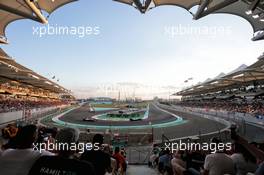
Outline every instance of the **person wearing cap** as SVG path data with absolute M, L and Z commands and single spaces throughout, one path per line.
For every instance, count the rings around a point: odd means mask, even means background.
M 77 144 L 77 143 L 79 136 L 79 131 L 75 129 L 71 128 L 62 128 L 57 134 L 55 140 L 56 138 L 56 144 L 59 144 L 64 145 L 64 147 L 58 147 L 56 151 L 57 155 L 55 156 L 44 156 L 37 160 L 36 162 L 31 169 L 28 175 L 37 175 L 58 174 L 64 174 L 85 175 L 96 175 L 93 166 L 88 162 L 82 161 L 75 159 L 74 160 L 74 155 L 76 151 L 77 150 L 72 150 L 70 149 L 70 145 Z
M 95 169 L 96 175 L 105 175 L 107 171 L 108 172 L 110 173 L 111 171 L 111 160 L 110 155 L 106 153 L 100 149 L 94 149 L 88 151 L 87 149 L 83 154 L 82 154 L 80 159 L 83 160 L 90 162 L 91 162 Z M 104 139 L 103 135 L 99 134 L 95 134 L 93 138 L 93 145 L 97 145 L 98 147 L 102 148 L 102 144 L 104 143 Z

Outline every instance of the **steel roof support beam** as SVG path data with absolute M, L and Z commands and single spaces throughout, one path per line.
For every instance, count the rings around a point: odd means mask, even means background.
M 203 11 L 198 14 L 199 15 L 197 19 L 199 19 L 216 11 L 225 7 L 234 3 L 238 1 L 239 0 L 226 0 L 220 3 L 215 6 L 205 10 L 204 8 Z M 199 8 L 198 11 L 199 13 Z M 195 15 L 196 17 L 196 14 Z
M 261 31 L 260 33 L 256 35 L 250 40 L 255 41 L 256 41 L 264 39 L 264 31 Z
M 25 2 L 28 6 L 34 13 L 38 18 L 39 19 L 41 23 L 46 24 L 48 23 L 47 19 L 45 18 L 41 12 L 36 6 L 33 1 L 29 0 L 24 0 Z
M 144 6 L 144 11 L 147 11 L 152 1 L 153 0 L 146 0 Z
M 134 3 L 138 9 L 141 13 L 145 13 L 145 11 L 143 9 L 142 2 L 141 4 L 140 0 L 134 0 Z
M 194 15 L 193 19 L 197 20 L 198 19 L 202 16 L 201 15 L 209 4 L 210 4 L 210 0 L 204 0 L 200 5 L 197 11 Z
M 248 15 L 252 14 L 255 10 L 260 2 L 260 0 L 254 0 L 250 5 L 247 12 Z
M 28 18 L 35 21 L 40 22 L 41 22 L 40 19 L 32 15 L 30 15 L 21 11 L 18 10 L 2 4 L 0 4 L 0 9 L 7 12 L 18 15 L 19 16 L 26 18 Z

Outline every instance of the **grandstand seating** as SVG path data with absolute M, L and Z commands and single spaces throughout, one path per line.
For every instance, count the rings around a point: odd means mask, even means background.
M 148 170 L 144 167 L 140 169 L 146 173 L 150 172 L 153 174 L 158 174 L 158 172 L 176 175 L 179 174 L 192 174 L 199 173 L 200 169 L 204 167 L 206 171 L 212 171 L 211 166 L 216 166 L 213 168 L 218 168 L 219 172 L 232 174 L 235 170 L 245 174 L 249 172 L 253 173 L 259 171 L 257 165 L 258 162 L 263 161 L 264 153 L 260 150 L 263 149 L 263 145 L 259 144 L 250 145 L 244 139 L 237 136 L 237 138 L 233 138 L 235 142 L 234 149 L 230 151 L 219 152 L 215 153 L 210 153 L 210 151 L 198 150 L 193 151 L 187 150 L 178 151 L 173 153 L 166 151 L 164 148 L 157 145 L 153 145 L 152 152 L 149 159 L 149 167 L 154 170 Z M 79 170 L 84 169 L 87 165 L 87 170 L 92 171 L 93 163 L 87 164 L 78 161 L 82 153 L 77 151 L 70 154 L 74 154 L 74 158 L 68 161 L 69 155 L 64 152 L 60 153 L 49 150 L 46 147 L 46 151 L 52 151 L 53 153 L 48 153 L 50 155 L 59 157 L 50 158 L 46 156 L 39 159 L 30 173 L 34 172 L 33 174 L 41 174 L 36 172 L 41 171 L 42 164 L 54 169 L 56 167 L 62 171 L 64 167 L 59 165 L 65 164 L 69 165 L 69 162 L 73 162 L 76 166 L 72 168 L 68 166 L 64 169 L 80 172 Z M 0 163 L 1 161 L 0 170 L 8 171 L 5 166 L 6 166 L 5 161 L 9 161 L 8 167 L 12 167 L 12 161 L 10 153 L 14 149 L 21 154 L 25 154 L 27 156 L 26 152 L 23 153 L 21 149 L 15 140 L 17 139 L 21 139 L 21 132 L 25 130 L 24 127 L 33 127 L 29 125 L 30 126 L 18 127 L 17 136 L 9 138 L 7 144 L 3 145 L 0 157 Z M 67 128 L 60 131 L 56 128 L 49 128 L 39 127 L 37 137 L 38 135 L 37 143 L 55 143 L 55 138 L 58 140 L 67 142 L 72 139 L 69 132 L 58 135 L 58 133 L 67 131 Z M 111 156 L 114 148 L 110 145 L 103 145 L 105 152 L 113 162 L 118 160 Z M 222 162 L 220 167 L 216 162 L 224 159 L 230 162 L 224 166 Z M 218 143 L 221 141 L 214 138 L 211 143 Z M 132 172 L 138 172 L 135 168 L 127 168 Z M 57 164 L 55 160 L 64 160 L 59 164 Z M 230 165 L 234 165 L 234 169 L 229 167 L 224 167 Z M 123 153 L 117 156 L 124 156 L 127 154 Z M 55 161 L 51 165 L 48 160 Z M 10 173 L 15 172 L 14 169 L 10 170 Z M 117 171 L 118 171 L 118 168 L 112 167 Z M 23 137 L 27 138 L 27 135 L 23 135 Z M 31 157 L 36 161 L 36 157 Z M 81 143 L 83 142 L 76 141 L 76 143 Z M 124 152 L 126 150 L 122 149 L 120 150 Z M 206 166 L 209 162 L 210 166 Z M 15 164 L 14 164 L 14 166 L 20 166 Z M 30 164 L 34 164 L 34 160 L 33 162 Z M 100 161 L 99 166 L 100 168 Z
M 0 113 L 16 111 L 28 109 L 41 108 L 56 106 L 58 106 L 66 104 L 70 104 L 74 98 L 69 92 L 69 91 L 52 81 L 17 63 L 0 48 Z
M 78 130 L 70 128 L 50 128 L 42 126 L 31 125 L 21 126 L 15 123 L 3 129 L 3 136 L 4 144 L 0 146 L 0 174 L 8 175 L 69 174 L 80 174 L 101 175 L 108 173 L 115 175 L 120 174 L 125 174 L 127 164 L 126 159 L 126 148 L 117 149 L 113 155 L 113 145 L 104 143 L 100 140 L 100 150 L 86 150 L 79 152 L 85 147 L 78 147 L 73 150 L 60 150 L 50 149 L 47 145 L 58 142 L 70 144 L 80 144 L 87 141 L 93 136 L 103 138 L 100 134 L 87 132 L 83 133 L 80 140 Z M 231 135 L 234 142 L 233 150 L 224 150 L 213 153 L 203 150 L 192 151 L 187 149 L 172 152 L 159 145 L 153 145 L 152 154 L 149 158 L 150 171 L 133 166 L 132 175 L 149 173 L 152 175 L 156 173 L 178 175 L 203 173 L 213 175 L 236 174 L 243 175 L 250 172 L 259 175 L 264 175 L 264 144 L 250 144 L 231 130 Z M 197 108 L 213 109 L 219 111 L 224 110 L 230 112 L 248 113 L 258 118 L 264 118 L 264 94 L 263 71 L 264 59 L 260 59 L 257 63 L 235 72 L 210 80 L 179 93 L 184 96 L 184 101 L 177 102 L 178 106 Z M 4 51 L 0 48 L 0 113 L 58 106 L 69 104 L 74 100 L 69 91 L 52 81 L 32 71 L 17 63 L 7 55 Z M 198 19 L 215 11 L 234 14 L 244 17 L 252 24 L 255 34 L 254 40 L 263 38 L 263 27 L 259 24 L 263 17 L 264 6 L 260 1 L 245 0 L 241 1 L 223 1 L 216 3 L 212 1 L 183 1 L 157 0 L 151 1 L 147 0 L 142 3 L 138 0 L 114 0 L 132 5 L 143 13 L 152 8 L 161 5 L 177 5 L 188 10 L 195 6 L 199 7 L 193 18 Z M 6 25 L 15 20 L 26 18 L 41 22 L 46 24 L 50 13 L 59 7 L 74 0 L 47 1 L 43 0 L 34 1 L 30 0 L 0 2 L 0 16 L 4 16 L 0 26 L 0 43 L 8 43 L 4 33 Z M 144 143 L 144 139 L 150 141 L 149 135 L 144 136 L 140 135 L 134 138 L 130 136 L 129 141 Z M 250 10 L 255 11 L 253 15 L 261 15 L 255 18 L 245 14 L 249 4 L 255 5 Z M 36 144 L 44 144 L 43 153 L 35 149 Z M 211 143 L 219 144 L 219 139 L 213 138 Z M 127 146 L 128 137 L 126 137 L 123 145 Z M 97 143 L 98 138 L 93 140 L 93 144 Z M 231 9 L 225 7 L 232 4 Z M 118 142 L 123 139 L 119 137 Z M 153 141 L 153 134 L 150 139 Z
M 0 98 L 0 113 L 5 112 L 10 112 L 24 110 L 40 108 L 50 107 L 55 106 L 59 106 L 68 104 L 68 103 L 63 101 L 57 100 L 43 100 L 36 99 L 32 100 L 28 99 L 19 99 L 9 98 L 3 97 L 5 98 Z
M 203 108 L 207 110 L 213 109 L 214 110 L 223 111 L 234 112 L 251 114 L 256 117 L 261 118 L 263 118 L 264 114 L 264 104 L 262 99 L 256 99 L 249 101 L 251 102 L 244 100 L 246 99 L 227 99 L 223 100 L 219 99 L 211 99 L 209 100 L 198 100 L 200 101 L 195 100 L 191 101 L 193 100 L 183 101 L 176 104 L 178 105 L 188 107 Z
M 246 113 L 258 118 L 264 118 L 264 84 L 263 79 L 264 79 L 262 70 L 264 63 L 263 55 L 259 57 L 258 61 L 253 64 L 249 66 L 243 65 L 234 70 L 227 74 L 222 73 L 217 77 L 195 85 L 191 87 L 185 89 L 175 94 L 176 95 L 182 95 L 182 101 L 177 103 L 177 105 L 189 107 L 203 108 L 207 110 L 213 109 L 214 110 L 218 110 L 230 112 Z

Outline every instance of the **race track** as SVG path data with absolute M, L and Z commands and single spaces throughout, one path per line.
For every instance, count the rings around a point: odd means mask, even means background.
M 180 122 L 174 126 L 168 125 L 169 126 L 164 125 L 164 127 L 153 127 L 154 139 L 160 139 L 162 134 L 165 134 L 168 138 L 172 139 L 201 134 L 203 134 L 220 131 L 220 130 L 225 128 L 226 126 L 222 124 L 215 121 L 204 118 L 198 116 L 180 112 L 160 106 L 156 106 L 155 104 L 151 103 L 149 107 L 149 116 L 147 119 L 138 121 L 110 121 L 112 122 L 99 120 L 93 122 L 91 121 L 83 121 L 84 118 L 90 118 L 95 115 L 100 114 L 108 112 L 106 111 L 97 112 L 93 113 L 89 112 L 89 105 L 85 105 L 70 112 L 59 118 L 59 120 L 69 123 L 84 125 L 92 125 L 97 127 L 102 126 L 106 126 L 117 127 L 122 126 L 128 129 L 122 132 L 150 132 L 149 129 L 144 128 L 144 126 L 149 125 L 150 121 L 153 126 L 156 124 L 173 122 L 178 119 L 173 115 L 176 115 L 182 118 L 184 122 Z M 133 129 L 133 126 L 140 127 L 136 129 Z

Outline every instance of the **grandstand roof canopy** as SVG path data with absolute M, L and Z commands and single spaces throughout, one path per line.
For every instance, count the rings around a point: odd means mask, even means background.
M 0 48 L 0 84 L 14 82 L 21 85 L 31 86 L 36 88 L 40 88 L 46 90 L 57 93 L 66 93 L 69 91 L 68 90 L 42 76 L 23 66 L 19 64 L 12 59 Z
M 254 41 L 264 39 L 264 0 L 147 0 L 142 3 L 140 0 L 113 0 L 115 1 L 127 4 L 133 6 L 137 9 L 142 13 L 146 12 L 150 9 L 163 5 L 173 5 L 181 7 L 185 9 L 190 12 L 195 20 L 199 19 L 210 14 L 223 13 L 235 15 L 239 16 L 245 19 L 252 25 L 254 33 L 252 40 Z M 194 14 L 190 11 L 193 6 L 198 6 L 197 10 Z
M 43 13 L 44 11 L 50 14 L 58 8 L 66 4 L 77 0 L 23 0 L 0 0 L 0 43 L 7 43 L 7 40 L 5 34 L 5 29 L 8 24 L 16 20 L 23 19 L 30 19 L 39 22 L 43 23 L 47 23 L 48 22 L 46 17 L 45 17 Z
M 252 39 L 253 41 L 260 40 L 264 39 L 264 0 L 144 0 L 142 3 L 142 0 L 112 0 L 133 6 L 137 9 L 142 13 L 145 13 L 149 10 L 156 7 L 164 5 L 172 5 L 181 7 L 193 14 L 193 18 L 197 20 L 201 18 L 210 14 L 223 13 L 236 15 L 241 17 L 247 20 L 253 27 L 254 35 Z M 29 19 L 43 23 L 47 23 L 48 22 L 43 12 L 50 14 L 55 10 L 60 7 L 66 4 L 77 0 L 13 0 L 0 0 L 0 43 L 7 43 L 7 39 L 5 35 L 5 30 L 7 25 L 12 22 L 19 19 Z M 195 13 L 190 11 L 194 6 L 198 6 L 198 7 Z
M 232 71 L 226 75 L 222 74 L 218 76 L 213 79 L 209 79 L 202 83 L 200 83 L 196 85 L 181 91 L 173 95 L 188 96 L 192 96 L 211 93 L 224 90 L 227 89 L 241 87 L 241 85 L 249 85 L 253 83 L 253 84 L 259 82 L 264 82 L 264 53 L 263 55 L 259 57 L 257 62 L 249 66 L 243 65 L 242 65 L 233 71 Z

